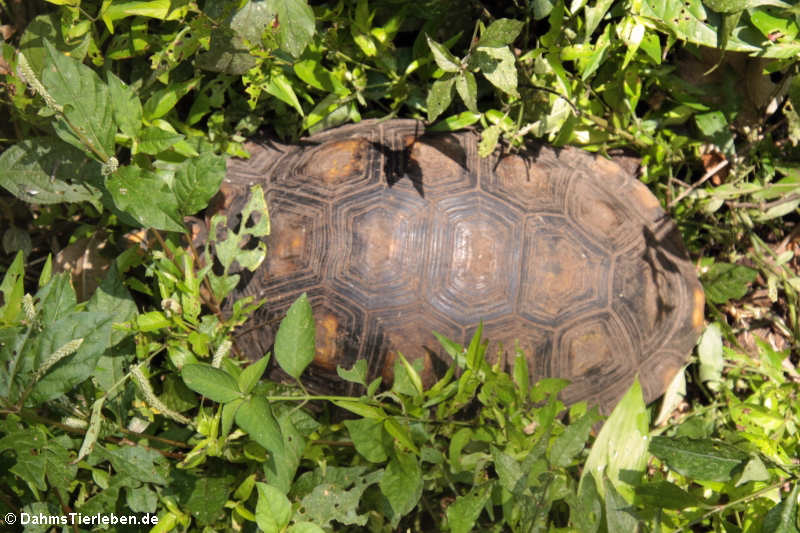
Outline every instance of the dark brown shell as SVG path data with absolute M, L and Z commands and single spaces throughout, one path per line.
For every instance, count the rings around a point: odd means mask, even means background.
M 367 358 L 370 375 L 390 378 L 397 350 L 410 359 L 423 358 L 423 378 L 430 383 L 450 362 L 431 331 L 465 344 L 482 321 L 490 353 L 512 360 L 517 344 L 528 355 L 531 380 L 556 376 L 572 380 L 561 396 L 567 402 L 586 400 L 610 408 L 638 374 L 648 401 L 660 395 L 687 357 L 703 324 L 703 293 L 678 232 L 647 188 L 613 161 L 571 148 L 532 147 L 528 152 L 478 157 L 476 133 L 424 134 L 422 124 L 410 120 L 368 121 L 320 133 L 295 146 L 251 145 L 252 159 L 231 161 L 224 188 L 228 214 L 235 213 L 245 204 L 249 184 L 263 185 L 273 223 L 265 265 L 245 279 L 235 297 L 252 295 L 267 302 L 238 334 L 237 345 L 255 358 L 270 350 L 278 323 L 293 300 L 306 291 L 314 308 L 317 331 L 317 357 L 303 377 L 314 390 L 353 392 L 336 374 L 336 365 L 350 368 L 357 359 Z

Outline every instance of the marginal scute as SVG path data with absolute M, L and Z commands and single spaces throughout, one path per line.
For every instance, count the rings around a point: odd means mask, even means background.
M 423 125 L 412 120 L 368 121 L 323 132 L 292 148 L 272 144 L 254 149 L 253 163 L 231 163 L 223 194 L 216 209 L 235 225 L 253 182 L 264 187 L 272 221 L 266 261 L 256 273 L 241 271 L 242 284 L 226 305 L 245 295 L 267 300 L 237 333 L 237 346 L 253 358 L 269 351 L 281 319 L 294 299 L 306 291 L 314 311 L 317 337 L 315 361 L 302 375 L 308 390 L 321 393 L 359 393 L 364 388 L 338 378 L 336 367 L 351 368 L 357 359 L 366 359 L 370 381 L 381 376 L 388 387 L 400 354 L 419 367 L 424 385 L 431 386 L 453 362 L 432 332 L 465 346 L 481 324 L 490 343 L 486 357 L 510 370 L 519 349 L 526 355 L 530 378 L 559 377 L 573 381 L 560 395 L 565 402 L 594 401 L 607 413 L 639 374 L 646 401 L 660 395 L 687 358 L 703 326 L 704 294 L 677 230 L 647 188 L 632 177 L 628 166 L 575 149 L 532 145 L 527 150 L 479 158 L 476 133 L 425 134 Z M 271 376 L 281 378 L 280 370 L 273 364 Z

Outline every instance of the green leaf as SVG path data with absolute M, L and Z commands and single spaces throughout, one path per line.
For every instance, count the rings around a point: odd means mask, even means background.
M 132 138 L 137 138 L 142 127 L 142 122 L 143 114 L 141 102 L 135 91 L 116 76 L 113 72 L 109 71 L 107 75 L 112 107 L 114 121 L 121 132 Z
M 472 531 L 481 512 L 491 496 L 491 490 L 495 484 L 494 483 L 485 483 L 478 487 L 473 487 L 469 493 L 457 497 L 455 501 L 447 507 L 446 513 L 448 526 L 453 533 L 467 533 Z
M 272 4 L 278 15 L 279 32 L 281 49 L 287 52 L 294 57 L 299 57 L 315 34 L 315 19 L 313 11 L 306 0 L 272 0 Z
M 715 390 L 722 378 L 722 373 L 724 365 L 722 337 L 720 328 L 718 324 L 714 323 L 708 326 L 700 338 L 697 349 L 700 363 L 699 375 L 701 380 L 710 384 Z
M 592 428 L 594 424 L 598 422 L 602 418 L 599 414 L 596 409 L 592 409 L 578 420 L 572 423 L 554 440 L 550 450 L 550 462 L 556 466 L 569 467 L 573 460 L 584 448 Z
M 703 277 L 703 282 L 707 297 L 714 303 L 719 304 L 725 303 L 729 300 L 742 298 L 747 292 L 749 284 L 754 281 L 758 274 L 756 270 L 745 266 L 727 263 L 714 263 Z
M 461 130 L 476 123 L 482 117 L 481 113 L 469 111 L 465 111 L 457 115 L 453 115 L 446 118 L 429 127 L 426 131 L 437 132 L 449 132 Z
M 510 45 L 518 36 L 525 24 L 524 22 L 511 19 L 502 18 L 495 21 L 487 27 L 481 36 L 479 43 L 480 46 L 501 46 Z
M 114 142 L 115 128 L 109 90 L 107 86 L 93 70 L 58 51 L 49 41 L 45 41 L 46 62 L 42 77 L 42 83 L 55 102 L 62 107 L 64 116 L 69 122 L 69 127 L 55 129 L 63 140 L 89 153 L 103 163 L 114 154 Z
M 286 533 L 326 533 L 323 529 L 311 522 L 307 522 L 297 522 L 290 526 Z
M 153 173 L 137 166 L 123 166 L 107 180 L 106 185 L 117 207 L 130 215 L 143 226 L 162 230 L 183 232 L 183 220 L 178 211 L 178 202 L 173 193 L 162 180 Z
M 637 520 L 631 513 L 632 508 L 621 494 L 615 488 L 607 477 L 605 480 L 606 493 L 605 498 L 605 507 L 607 523 L 607 530 L 610 532 L 631 532 L 637 530 Z
M 651 441 L 649 448 L 650 452 L 668 465 L 670 469 L 694 480 L 727 482 L 731 479 L 735 471 L 749 458 L 746 453 L 733 446 L 720 442 L 708 440 L 696 440 L 685 437 L 674 437 L 654 436 Z
M 181 376 L 188 387 L 196 392 L 205 396 L 214 401 L 221 403 L 229 402 L 241 397 L 242 394 L 234 377 L 222 370 L 211 366 L 205 363 L 192 363 L 184 365 L 181 371 Z
M 690 494 L 671 482 L 662 480 L 656 482 L 643 484 L 635 488 L 635 495 L 636 503 L 655 508 L 682 510 L 691 507 L 697 507 L 702 503 L 698 498 Z
M 0 156 L 0 185 L 22 201 L 37 204 L 46 204 L 88 201 L 100 209 L 101 190 L 96 186 L 102 181 L 101 167 L 98 163 L 90 159 L 82 152 L 65 143 L 53 138 L 35 138 L 25 140 L 6 149 Z
M 260 396 L 253 396 L 240 406 L 235 415 L 236 424 L 249 434 L 253 440 L 270 452 L 276 454 L 283 453 L 284 443 L 280 428 L 272 412 L 270 405 L 266 399 Z
M 334 405 L 366 418 L 377 419 L 382 420 L 386 418 L 386 414 L 382 409 L 369 405 L 358 400 L 331 400 Z
M 45 67 L 47 52 L 45 48 L 45 40 L 53 43 L 57 49 L 67 54 L 78 61 L 82 61 L 86 55 L 92 39 L 89 32 L 78 40 L 65 39 L 63 34 L 60 13 L 56 11 L 51 13 L 40 15 L 29 21 L 20 39 L 19 50 L 23 52 L 36 76 L 40 80 Z
M 455 84 L 456 90 L 467 108 L 474 113 L 478 113 L 477 104 L 477 85 L 474 75 L 468 71 L 464 71 L 456 77 L 456 82 Z
M 3 296 L 2 300 L 3 304 L 0 308 L 0 319 L 4 325 L 11 325 L 16 323 L 18 317 L 22 311 L 22 301 L 24 294 L 24 255 L 22 251 L 19 251 L 5 273 L 2 283 L 0 283 L 0 292 Z
M 140 152 L 153 155 L 157 154 L 168 149 L 174 145 L 179 141 L 185 138 L 184 135 L 171 131 L 166 130 L 153 126 L 148 126 L 141 131 L 138 138 L 138 148 Z
M 644 471 L 647 459 L 649 415 L 643 400 L 641 387 L 637 378 L 612 412 L 595 440 L 586 462 L 581 479 L 581 485 L 589 474 L 595 477 L 599 494 L 604 494 L 606 488 L 603 480 L 607 477 L 626 498 L 633 500 L 631 486 L 637 482 L 631 478 L 640 476 Z
M 159 19 L 165 19 L 169 13 L 170 7 L 170 0 L 136 0 L 125 2 L 104 2 L 104 8 L 100 14 L 110 33 L 114 34 L 114 28 L 113 23 L 118 20 L 132 16 L 141 16 Z
M 265 476 L 268 482 L 286 493 L 290 491 L 306 446 L 306 442 L 292 417 L 296 414 L 302 414 L 302 412 L 291 410 L 284 410 L 277 418 L 279 429 L 283 444 L 282 449 L 270 450 L 271 454 L 264 466 Z M 303 418 L 298 417 L 300 424 Z
M 140 445 L 136 446 L 124 446 L 114 449 L 98 445 L 95 448 L 95 452 L 100 460 L 110 462 L 118 475 L 145 483 L 151 483 L 162 485 L 167 485 L 167 469 L 163 465 L 165 460 L 157 451 Z
M 305 369 L 313 360 L 315 353 L 315 324 L 311 305 L 304 292 L 290 307 L 285 318 L 281 322 L 275 340 L 275 356 L 281 368 L 291 376 L 298 380 Z
M 757 456 L 753 456 L 746 464 L 741 475 L 737 481 L 735 486 L 740 486 L 748 482 L 755 481 L 767 481 L 771 478 L 769 472 L 761 459 Z
M 392 442 L 384 428 L 383 421 L 367 418 L 352 420 L 345 420 L 343 423 L 347 429 L 356 451 L 368 461 L 375 463 L 384 463 L 388 458 L 388 450 L 390 450 Z
M 797 504 L 798 494 L 800 490 L 800 484 L 795 483 L 789 495 L 785 496 L 783 500 L 768 511 L 764 517 L 762 531 L 774 533 L 798 533 L 797 520 Z
M 364 475 L 365 467 L 342 468 L 328 465 L 325 470 L 326 474 L 322 476 L 317 470 L 310 481 L 313 487 L 312 491 L 305 495 L 300 503 L 303 513 L 297 513 L 296 517 L 301 516 L 310 520 L 323 527 L 330 528 L 332 520 L 341 524 L 363 526 L 367 525 L 368 515 L 359 513 L 359 505 L 362 495 L 367 488 L 380 480 L 383 474 L 382 470 L 374 471 Z
M 137 316 L 137 324 L 138 329 L 144 332 L 155 331 L 160 329 L 169 327 L 171 325 L 171 321 L 160 311 L 149 311 L 151 312 L 144 313 Z
M 613 0 L 599 0 L 591 5 L 586 5 L 584 9 L 586 23 L 584 36 L 584 41 L 588 41 L 592 34 L 599 25 L 601 21 L 613 3 Z
M 137 315 L 137 307 L 131 295 L 125 286 L 116 266 L 112 264 L 111 268 L 86 305 L 86 310 L 106 313 L 113 316 L 115 323 L 125 322 L 134 319 Z M 112 328 L 111 337 L 111 345 L 115 345 L 130 334 L 131 332 Z M 70 285 L 69 290 L 74 296 L 74 291 Z M 69 284 L 68 278 L 65 283 Z
M 366 387 L 367 371 L 367 361 L 364 359 L 359 359 L 354 364 L 352 368 L 348 370 L 337 365 L 337 373 L 339 377 L 347 381 L 362 385 Z
M 571 510 L 570 517 L 581 533 L 594 533 L 598 531 L 602 517 L 602 500 L 599 494 L 598 494 L 594 476 L 591 475 L 582 477 L 578 490 L 577 496 L 570 503 Z
M 508 94 L 512 96 L 517 96 L 517 71 L 515 65 L 515 56 L 507 46 L 497 47 L 479 46 L 476 50 L 470 63 L 478 67 L 485 78 L 496 87 Z
M 461 69 L 460 64 L 460 60 L 453 56 L 445 46 L 436 42 L 426 35 L 427 42 L 433 54 L 434 60 L 439 68 L 446 72 L 451 73 L 459 72 Z
M 180 83 L 174 83 L 156 91 L 148 98 L 143 107 L 143 115 L 149 122 L 164 116 L 174 108 L 178 101 L 190 91 L 196 88 L 198 84 L 202 81 L 202 78 L 197 77 Z
M 380 489 L 389 502 L 392 512 L 392 523 L 396 525 L 402 517 L 411 511 L 417 504 L 422 493 L 423 483 L 422 474 L 418 460 L 413 453 L 396 450 L 389 462 L 380 481 Z
M 238 388 L 245 394 L 249 394 L 261 378 L 266 368 L 270 358 L 270 354 L 268 353 L 263 357 L 251 364 L 243 370 L 238 379 Z
M 447 74 L 433 83 L 428 93 L 426 103 L 428 115 L 428 119 L 431 123 L 443 112 L 449 107 L 452 100 L 452 93 L 457 77 Z
M 204 152 L 198 157 L 185 160 L 177 167 L 174 178 L 173 188 L 178 204 L 178 211 L 184 215 L 191 215 L 206 207 L 209 201 L 218 191 L 226 172 L 226 159 L 211 152 Z
M 268 81 L 264 87 L 265 91 L 291 106 L 302 116 L 306 116 L 296 95 L 291 82 L 285 75 L 280 72 L 273 72 L 269 77 Z
M 288 524 L 290 520 L 292 512 L 290 502 L 283 492 L 272 486 L 264 483 L 258 482 L 256 485 L 258 492 L 258 499 L 256 505 L 255 519 L 260 529 L 266 533 L 280 533 Z
M 310 59 L 305 59 L 295 62 L 293 66 L 294 73 L 304 82 L 319 90 L 343 96 L 347 95 L 349 91 L 335 75 L 330 71 L 324 68 L 320 62 L 322 58 L 315 55 Z
M 494 151 L 498 143 L 500 135 L 502 131 L 500 126 L 494 125 L 486 128 L 482 131 L 478 149 L 480 157 L 486 157 Z
M 37 405 L 57 397 L 69 391 L 91 376 L 101 355 L 111 344 L 111 327 L 115 315 L 101 312 L 82 312 L 70 314 L 59 320 L 45 325 L 39 341 L 32 368 L 25 368 L 31 371 L 38 369 L 58 350 L 69 342 L 79 338 L 84 340 L 73 354 L 66 357 L 54 365 L 34 386 L 28 400 L 30 404 Z

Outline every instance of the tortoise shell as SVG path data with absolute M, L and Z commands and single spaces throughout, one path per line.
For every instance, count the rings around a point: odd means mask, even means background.
M 481 322 L 490 345 L 487 352 L 512 362 L 517 346 L 527 355 L 531 379 L 560 376 L 572 382 L 561 394 L 567 403 L 586 400 L 610 410 L 638 373 L 647 402 L 660 395 L 685 362 L 703 323 L 704 295 L 676 227 L 647 188 L 614 161 L 576 149 L 533 146 L 522 152 L 479 158 L 475 132 L 431 134 L 416 120 L 366 121 L 317 134 L 296 145 L 250 144 L 251 159 L 231 161 L 223 188 L 226 213 L 237 214 L 246 202 L 250 184 L 264 187 L 272 225 L 266 261 L 254 274 L 245 273 L 234 298 L 249 295 L 267 301 L 237 335 L 237 346 L 257 358 L 271 349 L 277 327 L 290 304 L 305 291 L 313 306 L 317 332 L 316 358 L 303 377 L 312 390 L 342 393 L 356 392 L 336 375 L 336 366 L 350 368 L 357 359 L 367 359 L 370 377 L 391 378 L 397 351 L 410 360 L 421 359 L 423 381 L 432 383 L 450 361 L 432 331 L 465 345 Z

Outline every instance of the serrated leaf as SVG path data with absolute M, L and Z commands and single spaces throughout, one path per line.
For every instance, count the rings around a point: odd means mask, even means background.
M 494 482 L 485 483 L 478 487 L 474 487 L 465 495 L 458 496 L 454 502 L 448 506 L 446 512 L 447 522 L 451 532 L 458 533 L 467 533 L 472 531 L 481 512 L 489 499 Z
M 287 52 L 294 57 L 299 57 L 315 34 L 315 19 L 313 11 L 306 0 L 272 0 L 272 4 L 278 15 L 279 32 L 281 49 Z
M 150 227 L 161 230 L 182 232 L 184 230 L 182 218 L 178 211 L 178 202 L 173 193 L 162 180 L 153 173 L 137 166 L 128 166 L 121 167 L 113 176 L 108 178 L 106 185 L 117 207 L 130 215 L 144 227 Z
M 55 102 L 63 108 L 63 113 L 71 126 L 56 130 L 61 138 L 104 162 L 114 154 L 114 137 L 115 131 L 109 88 L 93 70 L 74 59 L 66 56 L 55 48 L 49 41 L 45 41 L 46 56 L 44 70 L 42 76 L 42 83 Z
M 196 392 L 205 396 L 214 401 L 220 403 L 224 403 L 232 401 L 241 397 L 242 395 L 235 378 L 226 372 L 205 363 L 192 363 L 184 365 L 181 371 L 181 376 L 188 387 Z
M 452 55 L 446 47 L 441 44 L 436 42 L 426 35 L 426 38 L 428 45 L 432 52 L 434 60 L 439 68 L 448 73 L 454 73 L 460 71 L 460 62 L 456 57 Z
M 160 152 L 167 150 L 181 140 L 185 138 L 184 135 L 175 132 L 169 131 L 153 126 L 148 126 L 141 131 L 138 137 L 138 150 L 143 153 L 154 155 Z
M 428 115 L 428 119 L 431 123 L 443 112 L 449 107 L 452 100 L 452 93 L 456 78 L 452 74 L 447 74 L 440 79 L 435 81 L 432 85 L 428 93 L 426 103 Z
M 743 297 L 747 292 L 749 284 L 754 281 L 758 274 L 756 270 L 745 266 L 727 263 L 715 263 L 710 267 L 708 271 L 703 277 L 703 284 L 708 298 L 714 303 L 720 304 L 732 299 L 737 299 Z
M 654 436 L 651 441 L 649 451 L 664 462 L 673 470 L 684 476 L 701 481 L 714 481 L 725 482 L 730 480 L 734 472 L 749 458 L 746 453 L 733 446 L 720 442 L 708 440 L 697 440 L 684 437 L 674 437 Z
M 491 23 L 482 34 L 479 43 L 480 46 L 501 46 L 510 45 L 517 37 L 524 26 L 524 22 L 512 19 L 502 18 Z
M 551 463 L 557 466 L 566 467 L 570 466 L 573 460 L 584 448 L 592 428 L 594 424 L 602 419 L 596 409 L 592 409 L 582 417 L 565 428 L 564 432 L 554 440 L 549 454 Z
M 456 82 L 455 84 L 456 90 L 467 108 L 474 113 L 478 113 L 477 104 L 477 85 L 474 75 L 468 71 L 464 71 L 456 77 Z
M 25 140 L 6 149 L 0 156 L 0 185 L 22 201 L 37 204 L 46 204 L 87 201 L 100 208 L 101 192 L 97 185 L 102 181 L 101 167 L 98 163 L 90 159 L 81 151 L 59 140 L 52 138 L 35 138 Z
M 280 533 L 288 524 L 292 513 L 291 504 L 286 495 L 273 486 L 260 482 L 256 484 L 258 495 L 255 516 L 256 522 L 261 530 L 265 533 Z
M 134 90 L 117 77 L 113 72 L 109 71 L 107 75 L 112 107 L 114 121 L 121 132 L 132 138 L 136 138 L 141 130 L 143 117 L 141 101 Z
M 297 380 L 309 364 L 313 361 L 315 353 L 315 324 L 311 305 L 304 292 L 290 307 L 285 318 L 282 320 L 275 338 L 275 357 L 281 368 L 288 374 Z
M 178 205 L 178 211 L 184 215 L 191 215 L 206 207 L 211 198 L 216 194 L 225 176 L 226 170 L 225 158 L 210 152 L 203 152 L 199 157 L 187 159 L 177 166 L 174 178 L 173 189 Z
M 417 504 L 422 493 L 423 483 L 421 470 L 417 458 L 413 453 L 396 450 L 389 462 L 380 481 L 380 489 L 389 502 L 392 511 L 391 522 L 396 525 L 402 517 L 411 511 Z
M 514 55 L 507 46 L 495 47 L 481 46 L 476 49 L 471 62 L 478 67 L 485 78 L 496 87 L 508 94 L 512 96 L 517 96 L 517 73 Z

